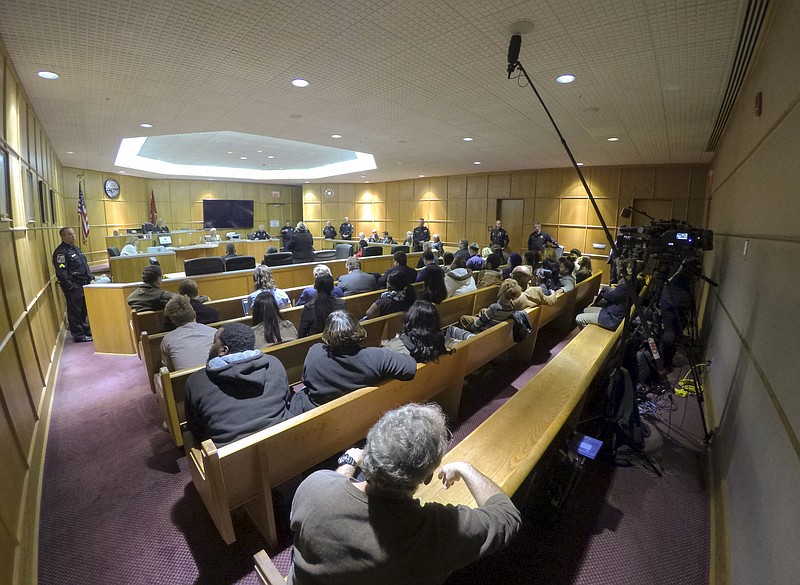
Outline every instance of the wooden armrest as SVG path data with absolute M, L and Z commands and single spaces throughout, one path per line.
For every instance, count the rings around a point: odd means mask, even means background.
M 262 582 L 266 585 L 281 585 L 285 584 L 285 579 L 280 573 L 265 551 L 263 549 L 254 554 L 255 568 Z

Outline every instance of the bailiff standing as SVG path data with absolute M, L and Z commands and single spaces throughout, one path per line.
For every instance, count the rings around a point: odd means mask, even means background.
M 75 342 L 88 342 L 92 340 L 83 287 L 94 280 L 87 261 L 81 250 L 74 245 L 76 236 L 74 230 L 68 227 L 62 227 L 59 233 L 63 242 L 55 250 L 52 258 L 57 278 L 65 295 L 68 321 L 71 334 Z

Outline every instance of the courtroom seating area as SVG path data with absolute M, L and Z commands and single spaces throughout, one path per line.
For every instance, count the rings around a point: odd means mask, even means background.
M 224 272 L 225 268 L 224 261 L 221 257 L 201 257 L 199 258 L 188 259 L 184 261 L 184 271 L 187 277 L 199 275 L 219 273 Z
M 256 263 L 256 259 L 252 256 L 235 256 L 235 257 L 224 259 L 224 271 L 247 270 L 254 270 Z
M 291 252 L 277 252 L 271 254 L 265 253 L 263 259 L 263 263 L 268 266 L 272 267 L 277 266 L 284 266 L 293 264 L 293 261 Z

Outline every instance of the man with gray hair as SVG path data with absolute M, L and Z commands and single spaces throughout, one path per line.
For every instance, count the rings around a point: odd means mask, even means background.
M 451 572 L 507 545 L 519 530 L 521 524 L 520 513 L 500 488 L 468 463 L 454 462 L 439 467 L 447 447 L 448 433 L 443 412 L 437 405 L 409 404 L 385 413 L 369 432 L 364 450 L 352 448 L 339 459 L 337 471 L 317 471 L 304 480 L 296 490 L 289 522 L 294 533 L 294 555 L 288 583 L 296 585 L 362 583 L 433 585 L 442 583 Z M 413 496 L 420 484 L 429 482 L 436 473 L 445 490 L 462 478 L 477 503 L 477 508 L 429 503 L 423 506 Z M 365 479 L 359 482 L 353 477 L 360 467 Z
M 294 306 L 301 306 L 312 300 L 316 295 L 316 290 L 313 285 L 303 288 L 300 296 Z M 332 276 L 330 268 L 324 264 L 319 264 L 313 267 L 312 274 L 314 282 L 319 276 L 326 275 L 330 275 Z M 334 286 L 331 293 L 333 297 L 341 298 L 344 294 L 342 289 L 338 286 Z
M 351 256 L 346 261 L 346 266 L 348 274 L 340 276 L 337 283 L 343 292 L 344 296 L 373 291 L 378 289 L 378 282 L 374 275 L 370 273 L 366 273 L 361 270 L 361 262 L 357 257 Z

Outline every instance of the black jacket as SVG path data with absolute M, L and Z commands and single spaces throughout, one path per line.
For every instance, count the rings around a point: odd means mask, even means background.
M 186 382 L 185 393 L 185 407 L 188 427 L 198 442 L 211 438 L 218 447 L 278 423 L 289 418 L 287 407 L 291 394 L 285 370 L 278 358 L 253 351 L 211 359 L 205 368 L 192 374 Z
M 286 245 L 286 251 L 292 252 L 293 263 L 313 262 L 314 258 L 313 236 L 307 230 L 294 233 Z
M 62 242 L 54 251 L 52 259 L 55 269 L 56 276 L 62 288 L 66 292 L 71 292 L 79 289 L 93 280 L 87 260 L 81 250 L 72 245 Z
M 332 226 L 325 226 L 323 229 L 323 234 L 324 238 L 329 239 L 335 239 L 337 234 L 336 229 Z

